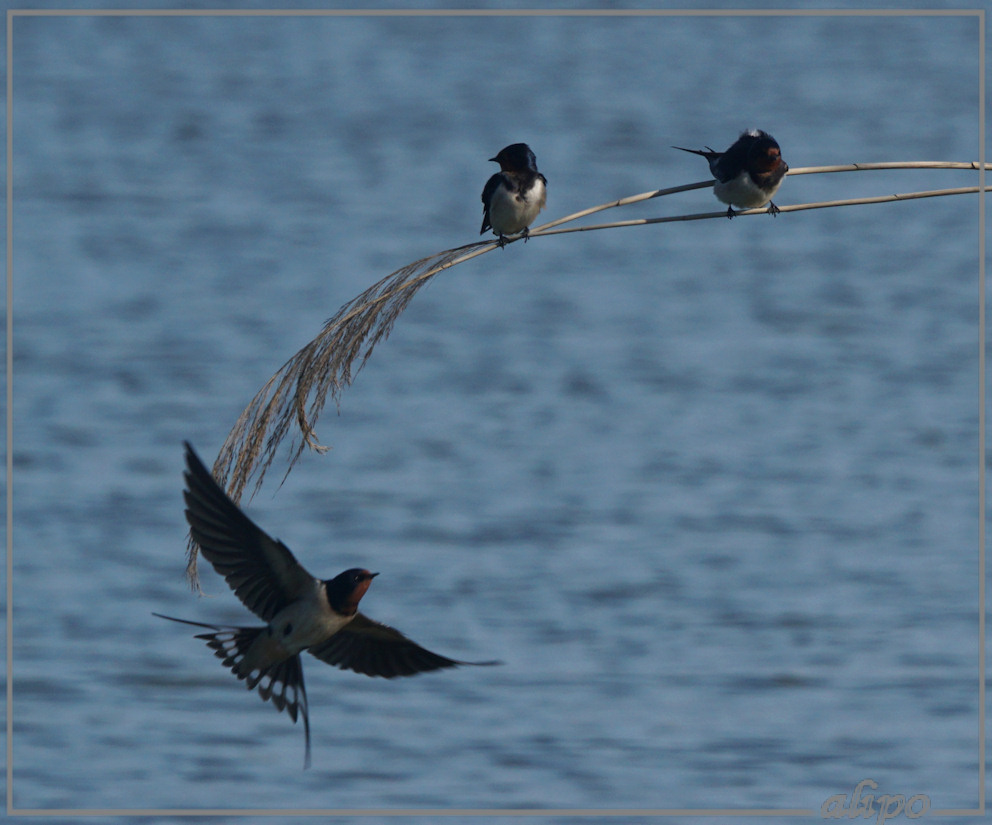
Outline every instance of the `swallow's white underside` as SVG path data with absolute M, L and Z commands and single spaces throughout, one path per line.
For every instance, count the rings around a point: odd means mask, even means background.
M 745 169 L 737 177 L 725 182 L 717 181 L 714 186 L 714 193 L 719 200 L 726 204 L 740 208 L 756 208 L 764 205 L 770 201 L 779 187 L 779 183 L 770 192 L 763 190 L 756 185 Z
M 255 667 L 262 667 L 296 654 L 309 647 L 325 641 L 350 622 L 353 617 L 336 614 L 329 605 L 323 584 L 315 578 L 313 591 L 289 605 L 277 614 L 269 625 L 271 632 L 262 632 L 245 654 L 246 662 Z
M 511 235 L 521 232 L 533 222 L 545 204 L 546 196 L 546 188 L 543 181 L 539 177 L 525 193 L 512 193 L 502 185 L 496 187 L 489 205 L 489 213 L 490 223 L 495 234 L 502 235 Z

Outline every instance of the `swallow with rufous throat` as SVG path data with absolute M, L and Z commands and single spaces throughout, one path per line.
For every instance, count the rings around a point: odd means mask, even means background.
M 524 143 L 516 143 L 503 148 L 491 161 L 499 163 L 500 171 L 491 176 L 485 186 L 481 197 L 484 208 L 480 235 L 490 228 L 497 237 L 500 247 L 505 247 L 506 236 L 522 233 L 525 240 L 529 237 L 529 227 L 546 204 L 546 177 L 538 171 L 534 152 Z
M 780 210 L 771 200 L 779 188 L 789 168 L 782 158 L 779 145 L 771 135 L 758 129 L 746 130 L 725 152 L 717 152 L 706 146 L 706 151 L 672 147 L 703 156 L 708 162 L 710 170 L 715 179 L 714 194 L 722 202 L 728 204 L 727 217 L 734 218 L 733 206 L 743 209 L 757 208 L 769 203 L 768 212 L 774 216 Z
M 304 651 L 331 665 L 370 676 L 390 678 L 464 665 L 492 665 L 498 662 L 463 662 L 428 651 L 390 626 L 372 620 L 357 610 L 376 573 L 360 568 L 351 568 L 328 580 L 317 579 L 302 567 L 282 541 L 275 540 L 254 524 L 226 494 L 186 442 L 185 513 L 194 542 L 247 608 L 267 623 L 261 627 L 221 626 L 154 614 L 159 617 L 210 630 L 199 635 L 232 672 L 265 700 L 271 700 L 279 711 L 286 710 L 294 722 L 302 715 L 305 734 L 305 768 L 310 766 L 310 734 L 307 699 L 300 653 Z

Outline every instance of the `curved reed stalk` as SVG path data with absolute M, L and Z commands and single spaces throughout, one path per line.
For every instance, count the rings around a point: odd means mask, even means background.
M 252 476 L 256 477 L 252 495 L 257 492 L 281 445 L 294 423 L 300 434 L 290 448 L 290 456 L 284 480 L 306 447 L 321 453 L 329 449 L 319 443 L 314 428 L 329 395 L 339 404 L 342 390 L 351 384 L 380 341 L 387 338 L 399 316 L 422 286 L 439 273 L 499 247 L 495 242 L 480 241 L 451 249 L 412 262 L 387 276 L 344 305 L 325 324 L 319 335 L 282 365 L 253 398 L 230 431 L 213 466 L 213 474 L 238 503 Z M 670 222 L 725 218 L 727 210 L 666 217 L 640 219 L 560 229 L 562 225 L 599 212 L 681 192 L 710 187 L 714 181 L 710 180 L 633 195 L 592 207 L 531 229 L 530 237 Z M 940 169 L 979 170 L 981 165 L 974 162 L 921 162 L 853 164 L 790 169 L 789 176 L 855 171 L 898 169 Z M 979 192 L 979 186 L 782 206 L 780 213 Z M 196 545 L 189 542 L 187 574 L 191 587 L 199 589 Z M 765 207 L 737 212 L 740 217 L 766 213 Z
M 794 212 L 843 206 L 861 205 L 974 193 L 981 191 L 979 186 L 974 186 L 879 196 L 799 204 L 779 207 L 779 213 Z M 701 220 L 727 216 L 726 210 L 719 211 L 655 218 L 637 219 L 577 227 L 536 231 L 531 231 L 531 236 L 552 235 L 630 226 Z M 754 209 L 735 211 L 734 216 L 749 216 L 767 213 L 766 206 Z M 983 191 L 989 191 L 988 187 Z

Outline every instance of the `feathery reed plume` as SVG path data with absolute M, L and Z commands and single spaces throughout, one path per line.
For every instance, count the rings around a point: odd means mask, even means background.
M 252 477 L 256 478 L 252 495 L 258 490 L 282 442 L 295 422 L 300 437 L 292 443 L 284 480 L 306 447 L 321 453 L 329 448 L 320 444 L 314 428 L 329 395 L 339 404 L 342 390 L 347 387 L 368 360 L 377 344 L 389 335 L 398 317 L 421 288 L 438 273 L 498 248 L 497 242 L 481 241 L 450 249 L 421 259 L 396 270 L 341 307 L 326 323 L 318 336 L 289 359 L 256 394 L 228 434 L 212 470 L 214 475 L 237 503 Z M 726 211 L 641 219 L 561 229 L 557 227 L 594 213 L 681 192 L 710 187 L 714 182 L 710 180 L 642 193 L 601 204 L 531 229 L 529 237 L 680 221 L 726 218 Z M 974 162 L 923 162 L 854 164 L 790 169 L 789 176 L 855 171 L 895 169 L 941 169 L 980 170 L 981 164 Z M 979 186 L 784 206 L 779 213 L 979 192 Z M 190 540 L 187 551 L 187 577 L 192 588 L 199 591 L 196 545 Z M 740 216 L 764 214 L 766 207 L 736 212 Z
M 294 421 L 300 431 L 300 440 L 291 447 L 291 467 L 306 447 L 322 453 L 329 448 L 319 444 L 314 427 L 329 394 L 337 402 L 344 387 L 348 386 L 370 357 L 374 347 L 390 333 L 397 319 L 422 286 L 441 271 L 495 248 L 495 242 L 477 242 L 432 255 L 409 264 L 387 276 L 344 305 L 325 324 L 319 335 L 290 358 L 256 395 L 231 430 L 214 465 L 214 475 L 224 483 L 233 500 L 239 502 L 251 477 L 256 474 L 255 493 L 274 457 L 276 449 Z
M 325 324 L 320 334 L 282 365 L 253 398 L 230 431 L 212 468 L 213 475 L 237 504 L 251 479 L 255 475 L 254 495 L 294 422 L 301 434 L 290 446 L 290 459 L 283 481 L 306 447 L 318 452 L 326 452 L 329 448 L 319 443 L 314 428 L 329 395 L 338 403 L 343 388 L 349 385 L 367 361 L 376 345 L 389 335 L 397 319 L 422 286 L 441 271 L 499 247 L 495 242 L 483 241 L 456 247 L 413 262 L 390 274 L 341 307 Z M 197 546 L 190 538 L 187 543 L 187 578 L 192 589 L 200 591 L 197 563 Z

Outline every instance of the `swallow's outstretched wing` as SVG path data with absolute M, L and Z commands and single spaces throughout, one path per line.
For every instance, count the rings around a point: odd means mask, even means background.
M 225 493 L 187 442 L 185 446 L 187 470 L 184 475 L 188 487 L 184 492 L 185 512 L 193 541 L 198 544 L 203 555 L 224 578 L 238 597 L 253 613 L 268 622 L 281 610 L 314 585 L 316 580 L 296 560 L 292 553 L 282 542 L 273 539 L 251 521 Z
M 458 661 L 432 652 L 414 642 L 392 627 L 372 620 L 358 612 L 352 621 L 325 642 L 310 648 L 309 652 L 322 661 L 340 668 L 371 676 L 391 678 L 464 665 L 496 665 L 497 661 L 471 662 Z

